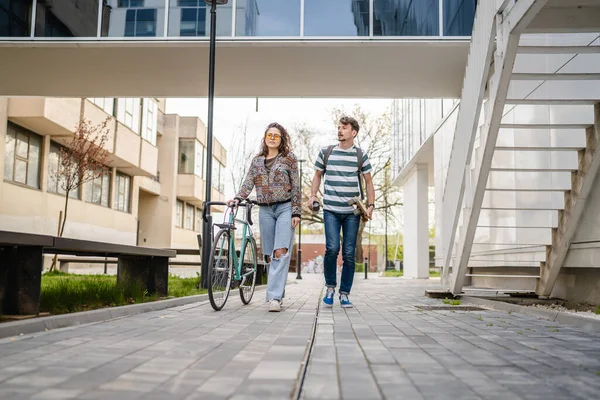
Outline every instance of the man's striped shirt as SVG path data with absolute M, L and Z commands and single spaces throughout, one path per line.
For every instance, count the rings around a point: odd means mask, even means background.
M 353 207 L 348 205 L 348 200 L 354 197 L 360 197 L 360 192 L 359 185 L 357 151 L 355 146 L 345 150 L 336 145 L 333 149 L 328 159 L 324 179 L 324 193 L 323 206 L 324 210 L 340 213 L 348 214 L 353 212 Z M 367 154 L 363 150 L 362 171 L 363 174 L 368 174 L 372 172 L 372 168 Z M 327 147 L 321 149 L 315 164 L 315 168 L 320 171 L 324 171 L 324 157 Z M 362 190 L 367 190 L 364 186 Z

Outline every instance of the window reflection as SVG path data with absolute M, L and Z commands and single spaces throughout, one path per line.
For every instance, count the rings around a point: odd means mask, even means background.
M 163 36 L 164 32 L 165 6 L 165 0 L 103 0 L 104 5 L 102 18 L 101 35 L 105 37 L 152 37 Z
M 210 5 L 207 5 L 204 0 L 170 0 L 168 35 L 177 37 L 196 36 L 204 37 L 210 35 Z M 232 36 L 232 1 L 230 0 L 227 5 L 217 5 L 217 19 L 216 36 Z
M 300 36 L 300 17 L 301 11 L 300 4 L 300 0 L 238 0 L 236 8 L 236 36 Z
M 435 36 L 439 35 L 439 0 L 373 0 L 374 15 L 373 20 L 373 31 L 375 36 Z
M 31 14 L 32 0 L 2 0 L 0 3 L 0 37 L 23 37 L 30 36 Z
M 37 0 L 36 17 L 35 36 L 40 37 L 97 37 L 97 32 L 99 4 L 98 0 L 90 0 L 86 1 L 70 0 L 53 1 L 47 0 Z
M 304 31 L 304 36 L 369 36 L 369 0 L 305 0 Z
M 444 0 L 443 4 L 444 26 L 444 36 L 470 36 L 472 32 L 476 8 L 477 4 L 477 0 Z

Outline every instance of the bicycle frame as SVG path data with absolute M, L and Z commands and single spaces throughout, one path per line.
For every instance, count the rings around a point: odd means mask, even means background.
M 235 242 L 235 230 L 230 230 L 230 245 L 228 251 L 233 261 L 235 270 L 233 279 L 237 281 L 243 280 L 246 276 L 251 275 L 254 271 L 248 272 L 242 275 L 243 260 L 242 256 L 238 257 Z M 240 255 L 243 255 L 248 241 L 248 237 L 252 237 L 252 231 L 247 221 L 236 218 L 238 208 L 236 208 L 235 213 L 232 209 L 228 207 L 229 211 L 227 214 L 227 222 L 234 226 L 236 222 L 243 225 L 242 232 L 242 241 L 240 251 Z M 222 257 L 223 246 L 219 253 L 219 257 Z

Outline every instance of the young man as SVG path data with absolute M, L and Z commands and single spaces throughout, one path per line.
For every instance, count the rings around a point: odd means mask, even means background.
M 318 200 L 317 195 L 321 182 L 321 178 L 324 174 L 324 197 L 323 202 L 326 243 L 326 249 L 324 263 L 324 272 L 327 289 L 323 302 L 326 307 L 333 307 L 335 289 L 337 285 L 336 278 L 336 265 L 340 247 L 340 229 L 343 235 L 342 252 L 343 265 L 341 277 L 339 298 L 341 306 L 345 308 L 353 307 L 348 297 L 351 291 L 355 270 L 355 252 L 357 236 L 360 223 L 360 216 L 353 215 L 353 207 L 348 204 L 348 200 L 360 196 L 359 169 L 358 151 L 353 142 L 359 131 L 359 125 L 355 118 L 345 116 L 339 120 L 338 129 L 338 145 L 332 148 L 325 164 L 327 146 L 321 150 L 315 164 L 316 171 L 312 183 L 311 194 L 308 205 Z M 366 186 L 367 199 L 366 206 L 370 217 L 374 209 L 374 200 L 375 196 L 372 178 L 372 169 L 367 154 L 362 151 L 362 165 L 361 170 Z

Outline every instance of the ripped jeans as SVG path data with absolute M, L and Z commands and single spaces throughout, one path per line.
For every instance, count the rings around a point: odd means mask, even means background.
M 285 289 L 290 263 L 290 259 L 294 237 L 294 229 L 292 226 L 292 204 L 290 202 L 268 206 L 260 206 L 259 213 L 259 223 L 262 248 L 266 261 L 270 260 L 268 272 L 268 281 L 266 295 L 266 300 L 282 300 L 285 295 Z M 279 257 L 275 257 L 275 250 L 285 250 L 285 253 Z

